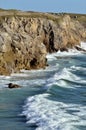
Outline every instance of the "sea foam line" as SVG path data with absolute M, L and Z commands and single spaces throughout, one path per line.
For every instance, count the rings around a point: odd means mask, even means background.
M 49 100 L 49 94 L 41 94 L 43 95 L 38 95 L 30 97 L 27 99 L 26 104 L 23 108 L 24 109 L 22 113 L 22 115 L 26 116 L 27 122 L 28 125 L 32 125 L 32 127 L 34 123 L 35 124 L 39 127 L 36 128 L 36 130 L 65 130 L 78 129 L 74 126 L 78 126 L 80 125 L 84 126 L 86 125 L 86 121 L 84 119 L 85 115 L 86 117 L 85 111 L 86 113 L 86 109 L 85 105 L 84 107 L 80 105 L 72 104 L 66 104 L 61 102 Z M 82 117 L 83 115 L 83 119 Z

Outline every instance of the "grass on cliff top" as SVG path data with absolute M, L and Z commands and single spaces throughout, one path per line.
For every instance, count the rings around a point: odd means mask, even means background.
M 73 14 L 71 13 L 69 14 L 71 18 L 75 19 L 81 22 L 86 22 L 86 14 Z
M 73 19 L 77 20 L 81 22 L 86 22 L 86 14 L 81 14 L 69 13 L 50 13 L 56 16 L 61 16 L 68 15 Z
M 59 23 L 59 22 L 63 17 L 64 15 L 68 15 L 73 19 L 77 20 L 81 22 L 86 22 L 86 14 L 80 14 L 66 13 L 44 13 L 29 11 L 25 12 L 18 10 L 12 9 L 8 10 L 0 9 L 0 17 L 4 17 L 2 18 L 7 17 L 14 17 L 12 16 L 17 17 L 17 16 L 20 17 L 37 18 L 45 18 L 49 20 L 53 20 L 54 22 Z
M 49 13 L 45 13 L 37 12 L 29 11 L 25 12 L 17 10 L 12 9 L 10 10 L 6 10 L 0 9 L 0 19 L 4 19 L 6 17 L 21 17 L 34 18 L 43 18 L 54 21 L 54 22 L 58 23 L 61 18 L 62 17 L 58 17 Z

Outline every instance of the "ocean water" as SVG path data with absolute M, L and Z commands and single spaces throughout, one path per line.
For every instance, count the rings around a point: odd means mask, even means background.
M 13 74 L 10 76 L 0 76 L 0 130 L 86 130 L 86 54 L 84 53 L 73 50 L 70 50 L 70 52 L 60 52 L 52 54 L 48 54 L 47 57 L 49 66 L 45 69 L 36 70 L 28 71 L 22 70 L 20 74 Z M 18 84 L 22 86 L 21 88 L 13 89 L 8 89 L 6 84 L 12 82 Z M 83 42 L 81 47 L 85 48 Z

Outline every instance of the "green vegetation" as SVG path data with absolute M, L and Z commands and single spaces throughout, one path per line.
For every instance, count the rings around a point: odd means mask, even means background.
M 86 22 L 86 14 L 77 14 L 73 13 L 75 14 L 71 13 L 50 13 L 55 16 L 61 17 L 65 15 L 69 15 L 72 19 L 77 20 L 81 22 Z
M 38 12 L 40 13 L 36 12 L 30 11 L 25 12 L 13 9 L 8 10 L 0 9 L 0 19 L 3 19 L 5 17 L 14 17 L 12 16 L 17 17 L 17 16 L 20 17 L 37 18 L 44 18 L 50 20 L 52 20 L 58 24 L 62 19 L 64 15 L 69 15 L 72 19 L 77 20 L 81 22 L 84 22 L 85 24 L 86 20 L 86 15 L 84 14 L 79 14 L 65 13 L 42 13 Z
M 28 12 L 24 12 L 16 10 L 10 9 L 12 10 L 6 10 L 0 9 L 0 21 L 2 18 L 2 20 L 6 17 L 14 17 L 12 16 L 17 17 L 21 17 L 34 18 L 43 18 L 54 21 L 54 22 L 58 23 L 59 21 L 60 18 L 61 20 L 61 17 L 58 17 L 48 13 L 44 13 L 32 12 L 33 11 Z

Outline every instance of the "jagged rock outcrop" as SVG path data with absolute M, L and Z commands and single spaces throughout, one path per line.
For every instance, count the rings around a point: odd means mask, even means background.
M 79 45 L 81 41 L 85 40 L 86 38 L 86 28 L 83 27 L 85 26 L 83 26 L 78 22 L 80 21 L 75 21 L 70 18 L 70 16 L 67 16 L 67 15 L 63 17 L 63 21 L 60 23 L 60 27 L 59 32 L 61 33 L 60 37 L 62 41 L 58 41 L 58 43 L 61 42 L 60 45 L 61 43 L 63 44 L 59 47 L 62 48 L 62 47 L 65 48 L 72 48 L 78 44 Z
M 45 14 L 40 13 L 36 13 L 16 11 L 14 12 L 10 11 L 1 11 L 0 14 L 0 75 L 3 74 L 7 75 L 12 73 L 13 72 L 17 72 L 21 70 L 22 69 L 29 69 L 44 68 L 46 65 L 46 56 L 47 52 L 51 52 L 58 51 L 59 49 L 62 51 L 68 51 L 68 48 L 72 48 L 77 45 L 79 45 L 81 41 L 86 41 L 86 31 L 85 24 L 80 23 L 76 18 L 76 20 L 72 19 L 69 15 L 57 16 L 50 14 L 45 13 Z

